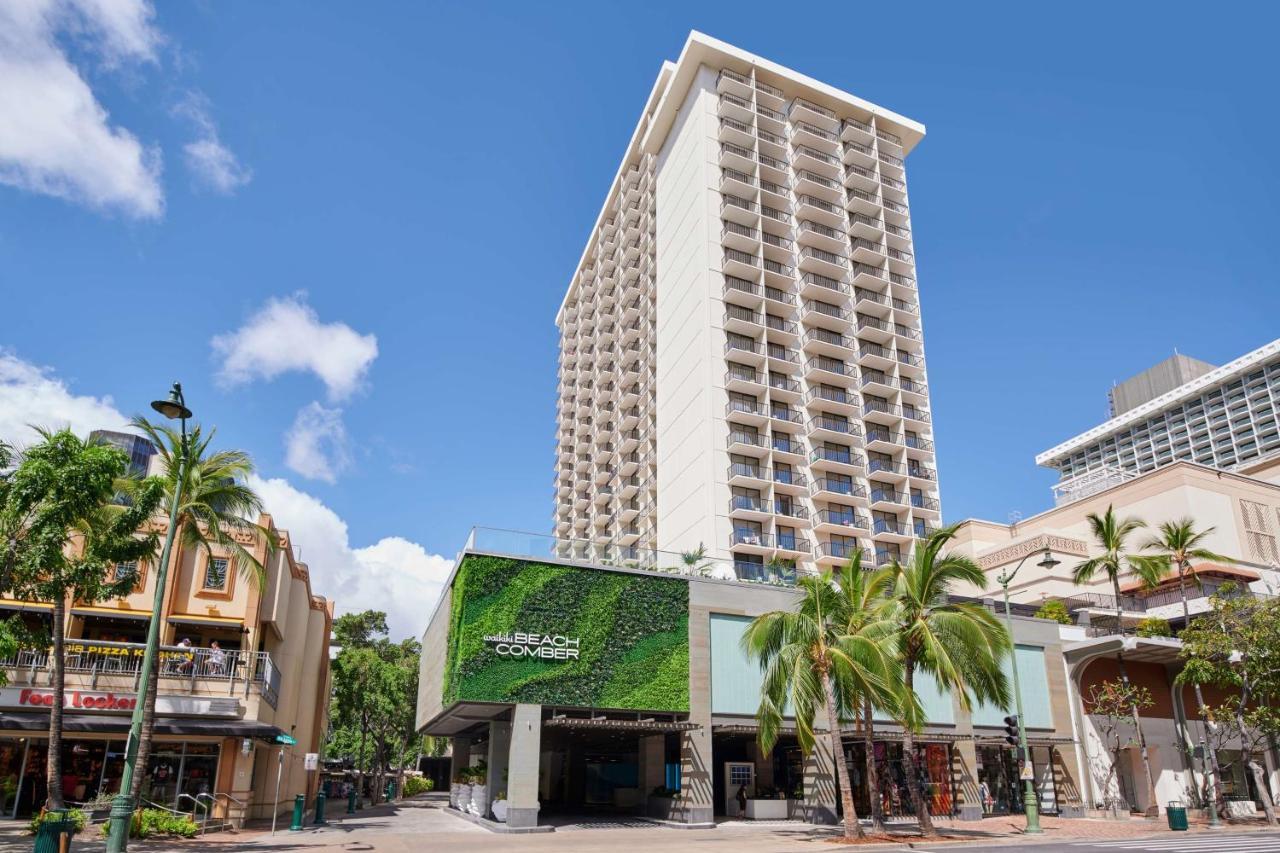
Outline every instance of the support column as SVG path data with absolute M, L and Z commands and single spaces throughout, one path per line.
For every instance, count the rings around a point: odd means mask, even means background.
M 953 762 L 952 773 L 956 783 L 956 795 L 959 820 L 980 820 L 983 816 L 983 807 L 978 792 L 977 765 L 977 747 L 972 739 L 956 741 L 953 746 Z
M 803 771 L 804 815 L 809 822 L 817 824 L 838 824 L 836 785 L 833 756 L 825 730 L 819 730 L 815 732 L 817 738 L 814 748 L 804 762 Z
M 701 728 L 681 733 L 681 793 L 680 800 L 683 807 L 684 822 L 692 824 L 714 822 L 714 788 L 712 770 L 712 740 L 708 718 L 707 723 Z
M 463 768 L 469 766 L 470 756 L 471 739 L 464 737 L 452 737 L 451 745 L 450 783 L 457 779 Z
M 516 704 L 510 728 L 506 786 L 508 807 L 507 825 L 513 828 L 525 828 L 537 826 L 540 806 L 538 798 L 541 749 L 542 705 L 533 704 Z
M 492 804 L 507 787 L 509 757 L 513 724 L 509 722 L 496 721 L 489 724 L 489 737 L 488 742 L 486 788 L 488 799 L 484 812 L 486 818 L 490 813 Z
M 658 786 L 665 786 L 666 779 L 665 766 L 666 743 L 664 735 L 653 735 L 639 738 L 639 782 L 642 798 L 647 798 Z

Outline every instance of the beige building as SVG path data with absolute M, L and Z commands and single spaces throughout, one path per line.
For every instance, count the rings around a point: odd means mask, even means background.
M 561 342 L 553 526 L 557 538 L 585 543 L 593 557 L 651 563 L 658 549 L 688 551 L 703 545 L 744 579 L 766 579 L 782 561 L 806 570 L 840 564 L 858 549 L 879 563 L 904 554 L 915 536 L 935 528 L 940 515 L 905 159 L 925 134 L 921 123 L 695 31 L 676 62 L 663 64 L 556 316 Z
M 68 601 L 63 795 L 77 804 L 118 791 L 131 712 L 139 694 L 138 677 L 150 619 L 160 618 L 162 652 L 157 704 L 157 735 L 143 785 L 143 798 L 165 807 L 192 812 L 197 801 L 212 808 L 214 816 L 236 822 L 271 815 L 278 766 L 282 767 L 281 811 L 291 808 L 295 793 L 314 797 L 317 773 L 304 771 L 304 754 L 319 751 L 327 726 L 330 689 L 329 642 L 334 603 L 314 594 L 306 565 L 295 560 L 291 538 L 265 513 L 257 519 L 279 546 L 269 554 L 265 538 L 247 533 L 240 541 L 266 566 L 261 584 L 252 569 L 218 547 L 211 552 L 178 549 L 161 612 L 152 612 L 156 581 L 155 562 L 117 566 L 114 571 L 136 573 L 139 582 L 128 596 L 91 606 Z M 24 819 L 45 803 L 48 709 L 52 701 L 49 649 L 24 649 L 0 664 L 8 683 L 0 689 L 0 817 Z M 17 615 L 31 626 L 48 628 L 51 604 L 0 599 L 0 617 Z M 296 746 L 277 746 L 279 735 L 292 735 Z M 166 522 L 158 519 L 153 529 L 163 538 Z
M 1271 461 L 1226 472 L 1190 462 L 1175 462 L 1011 525 L 972 519 L 959 525 L 958 549 L 974 557 L 988 574 L 988 589 L 999 590 L 994 579 L 1030 555 L 1009 588 L 1012 601 L 1033 608 L 1052 598 L 1065 602 L 1074 623 L 1060 627 L 1063 655 L 1070 678 L 1076 739 L 1084 748 L 1078 752 L 1082 799 L 1096 805 L 1115 797 L 1140 810 L 1150 806 L 1140 755 L 1136 747 L 1126 747 L 1109 791 L 1103 788 L 1111 761 L 1101 744 L 1097 719 L 1090 713 L 1089 690 L 1101 681 L 1118 677 L 1118 659 L 1122 654 L 1132 682 L 1149 687 L 1156 703 L 1144 720 L 1159 807 L 1173 800 L 1187 801 L 1203 775 L 1194 751 L 1203 734 L 1192 692 L 1177 688 L 1172 681 L 1182 667 L 1177 639 L 1134 637 L 1133 629 L 1143 618 L 1158 617 L 1168 620 L 1176 631 L 1183 626 L 1181 599 L 1173 580 L 1146 591 L 1131 578 L 1122 578 L 1119 602 L 1105 575 L 1082 587 L 1072 583 L 1072 568 L 1097 552 L 1086 517 L 1113 507 L 1118 516 L 1142 518 L 1153 529 L 1163 522 L 1192 517 L 1199 528 L 1215 528 L 1204 547 L 1233 559 L 1227 564 L 1206 563 L 1192 566 L 1201 585 L 1187 585 L 1191 615 L 1209 610 L 1209 597 L 1227 580 L 1254 596 L 1280 596 L 1280 462 Z M 1230 797 L 1258 797 L 1239 764 L 1224 780 L 1224 790 Z M 1264 755 L 1273 791 L 1280 790 L 1280 773 L 1274 753 Z M 1060 562 L 1048 571 L 1033 564 L 1047 547 Z M 1136 533 L 1130 543 L 1136 550 L 1155 530 Z M 1119 617 L 1129 635 L 1122 638 L 1115 629 Z M 1212 705 L 1221 698 L 1212 690 L 1206 698 Z

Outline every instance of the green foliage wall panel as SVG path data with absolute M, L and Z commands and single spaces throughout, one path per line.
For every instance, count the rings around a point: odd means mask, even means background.
M 661 711 L 688 711 L 689 705 L 688 589 L 685 581 L 487 556 L 466 555 L 454 581 L 443 693 L 445 706 L 457 701 L 526 702 L 553 705 Z M 576 639 L 577 659 L 549 659 L 499 654 L 500 645 L 485 638 L 518 632 Z

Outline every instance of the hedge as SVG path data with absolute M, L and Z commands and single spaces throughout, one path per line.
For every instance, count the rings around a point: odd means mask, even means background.
M 683 580 L 578 568 L 505 558 L 467 555 L 455 578 L 451 602 L 448 654 L 445 664 L 444 701 L 520 702 L 634 710 L 688 711 L 688 586 Z M 484 637 L 518 630 L 580 638 L 579 659 L 510 658 L 498 655 Z

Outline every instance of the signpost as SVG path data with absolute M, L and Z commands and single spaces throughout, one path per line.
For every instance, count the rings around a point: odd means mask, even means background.
M 275 739 L 276 743 L 281 745 L 278 754 L 278 765 L 277 778 L 275 788 L 275 799 L 273 809 L 271 834 L 275 835 L 281 780 L 284 762 L 285 746 L 289 746 L 296 745 L 296 739 L 290 735 L 281 733 L 277 735 Z

